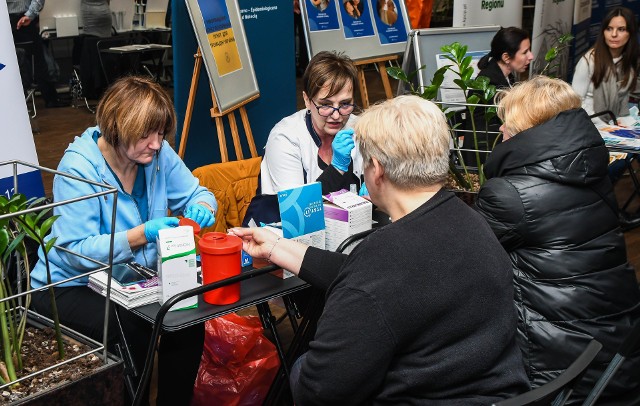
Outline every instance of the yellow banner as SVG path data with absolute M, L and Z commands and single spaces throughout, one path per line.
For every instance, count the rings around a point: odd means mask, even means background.
M 218 76 L 222 76 L 241 69 L 242 65 L 235 38 L 232 28 L 226 29 L 208 34 L 208 39 L 215 61 L 218 72 Z

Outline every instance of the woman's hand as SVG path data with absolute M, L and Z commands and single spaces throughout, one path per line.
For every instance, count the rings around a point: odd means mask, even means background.
M 350 163 L 351 163 L 351 153 L 355 146 L 355 143 L 353 139 L 354 129 L 343 129 L 338 132 L 334 138 L 332 145 L 333 154 L 332 157 L 331 165 L 343 173 L 347 171 Z
M 280 237 L 268 230 L 263 228 L 233 228 L 227 231 L 239 237 L 243 240 L 243 250 L 254 258 L 261 258 L 268 259 L 269 254 L 275 246 Z
M 197 203 L 190 206 L 186 209 L 184 213 L 184 217 L 188 218 L 194 221 L 199 224 L 201 228 L 209 227 L 213 225 L 215 221 L 215 217 L 214 213 L 211 209 L 200 203 Z
M 230 233 L 239 237 L 243 240 L 243 250 L 255 258 L 264 258 L 280 266 L 297 275 L 298 274 L 308 246 L 296 241 L 286 239 L 278 236 L 272 232 L 263 228 L 233 228 L 228 230 Z

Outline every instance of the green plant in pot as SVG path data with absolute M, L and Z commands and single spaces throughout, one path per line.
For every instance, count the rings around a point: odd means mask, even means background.
M 471 127 L 471 133 L 466 136 L 472 136 L 475 153 L 475 162 L 466 162 L 460 151 L 459 139 L 455 134 L 459 123 L 451 127 L 451 132 L 454 146 L 453 150 L 459 164 L 457 166 L 453 159 L 450 163 L 450 172 L 459 187 L 469 191 L 475 191 L 484 183 L 485 179 L 482 169 L 482 163 L 478 140 L 481 131 L 487 132 L 488 123 L 496 114 L 495 106 L 488 105 L 493 101 L 497 88 L 489 83 L 489 78 L 482 76 L 473 78 L 474 70 L 471 65 L 472 57 L 467 54 L 468 47 L 457 42 L 440 47 L 444 57 L 452 63 L 439 68 L 434 74 L 430 84 L 421 88 L 415 88 L 414 83 L 414 77 L 426 66 L 423 66 L 408 74 L 398 67 L 390 67 L 386 69 L 390 76 L 406 84 L 410 93 L 432 101 L 436 101 L 448 70 L 455 75 L 453 81 L 463 93 Z M 480 130 L 475 112 L 479 106 L 487 110 L 484 115 L 484 130 Z M 449 105 L 437 102 L 449 119 L 455 114 Z M 470 168 L 474 164 L 478 169 L 477 174 L 473 174 Z M 477 182 L 472 181 L 477 176 Z
M 17 302 L 17 298 L 7 299 L 15 294 L 11 277 L 8 272 L 10 262 L 15 261 L 18 268 L 16 255 L 23 259 L 25 269 L 30 269 L 29 258 L 27 251 L 27 239 L 34 240 L 47 254 L 55 243 L 55 237 L 45 243 L 44 239 L 58 216 L 48 216 L 50 209 L 44 210 L 37 209 L 44 199 L 29 199 L 25 196 L 17 193 L 8 198 L 0 195 L 0 215 L 7 217 L 0 219 L 0 341 L 2 349 L 2 360 L 0 372 L 0 384 L 14 381 L 18 378 L 17 374 L 23 367 L 21 348 L 27 323 L 27 312 L 30 302 L 30 294 L 24 295 L 24 307 Z M 65 356 L 61 332 L 53 295 L 52 288 L 51 292 L 55 331 L 58 344 L 58 354 L 61 360 Z M 24 274 L 26 278 L 26 290 L 29 285 L 29 271 Z M 21 284 L 19 275 L 15 283 Z M 49 267 L 46 263 L 48 274 Z
M 456 159 L 450 162 L 450 172 L 458 187 L 467 191 L 476 192 L 484 183 L 486 179 L 482 169 L 483 165 L 482 150 L 479 139 L 491 140 L 486 147 L 491 152 L 500 137 L 490 136 L 489 123 L 496 115 L 496 107 L 493 103 L 497 91 L 495 86 L 490 84 L 489 78 L 482 76 L 473 77 L 474 70 L 471 65 L 472 57 L 467 55 L 468 47 L 457 42 L 440 47 L 445 57 L 452 64 L 439 68 L 434 74 L 430 84 L 419 88 L 414 85 L 416 75 L 426 67 L 424 65 L 412 72 L 407 73 L 398 67 L 387 67 L 387 73 L 392 77 L 404 83 L 408 89 L 410 93 L 438 103 L 449 119 L 456 113 L 447 105 L 436 100 L 444 82 L 446 72 L 450 71 L 455 76 L 454 83 L 463 93 L 468 116 L 469 131 L 465 136 L 473 138 L 473 154 L 467 154 L 466 161 L 460 150 L 459 140 L 455 133 L 458 129 L 459 123 L 452 126 L 451 131 L 454 147 L 452 151 Z M 559 36 L 544 57 L 546 64 L 540 74 L 545 74 L 558 65 L 553 62 L 562 55 L 570 45 L 573 38 L 569 33 Z M 484 114 L 476 114 L 477 108 L 484 109 Z M 477 168 L 477 174 L 472 173 L 471 168 Z M 478 122 L 479 117 L 483 117 L 482 122 Z

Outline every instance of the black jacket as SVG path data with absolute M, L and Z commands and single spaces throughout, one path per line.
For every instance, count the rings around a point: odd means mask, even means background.
M 563 112 L 545 123 L 520 133 L 513 138 L 498 145 L 488 159 L 484 169 L 488 179 L 478 195 L 477 206 L 511 257 L 514 272 L 515 300 L 519 313 L 519 340 L 528 374 L 534 387 L 544 384 L 562 372 L 581 352 L 593 337 L 605 346 L 571 399 L 583 398 L 611 359 L 632 325 L 640 321 L 640 295 L 634 271 L 627 262 L 624 238 L 618 226 L 617 209 L 612 187 L 607 175 L 608 153 L 599 134 L 582 108 Z M 635 404 L 628 401 L 612 400 L 613 396 L 638 394 L 640 390 L 640 352 L 626 362 L 607 388 L 600 404 L 605 404 L 608 396 L 612 404 Z

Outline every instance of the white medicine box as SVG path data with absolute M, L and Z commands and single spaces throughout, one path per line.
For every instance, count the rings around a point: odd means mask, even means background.
M 372 203 L 368 200 L 361 197 L 356 194 L 345 190 L 342 190 L 325 196 L 324 208 L 325 226 L 325 249 L 333 251 L 348 237 L 357 233 L 371 229 L 372 225 Z M 352 244 L 344 253 L 350 252 L 356 244 Z

